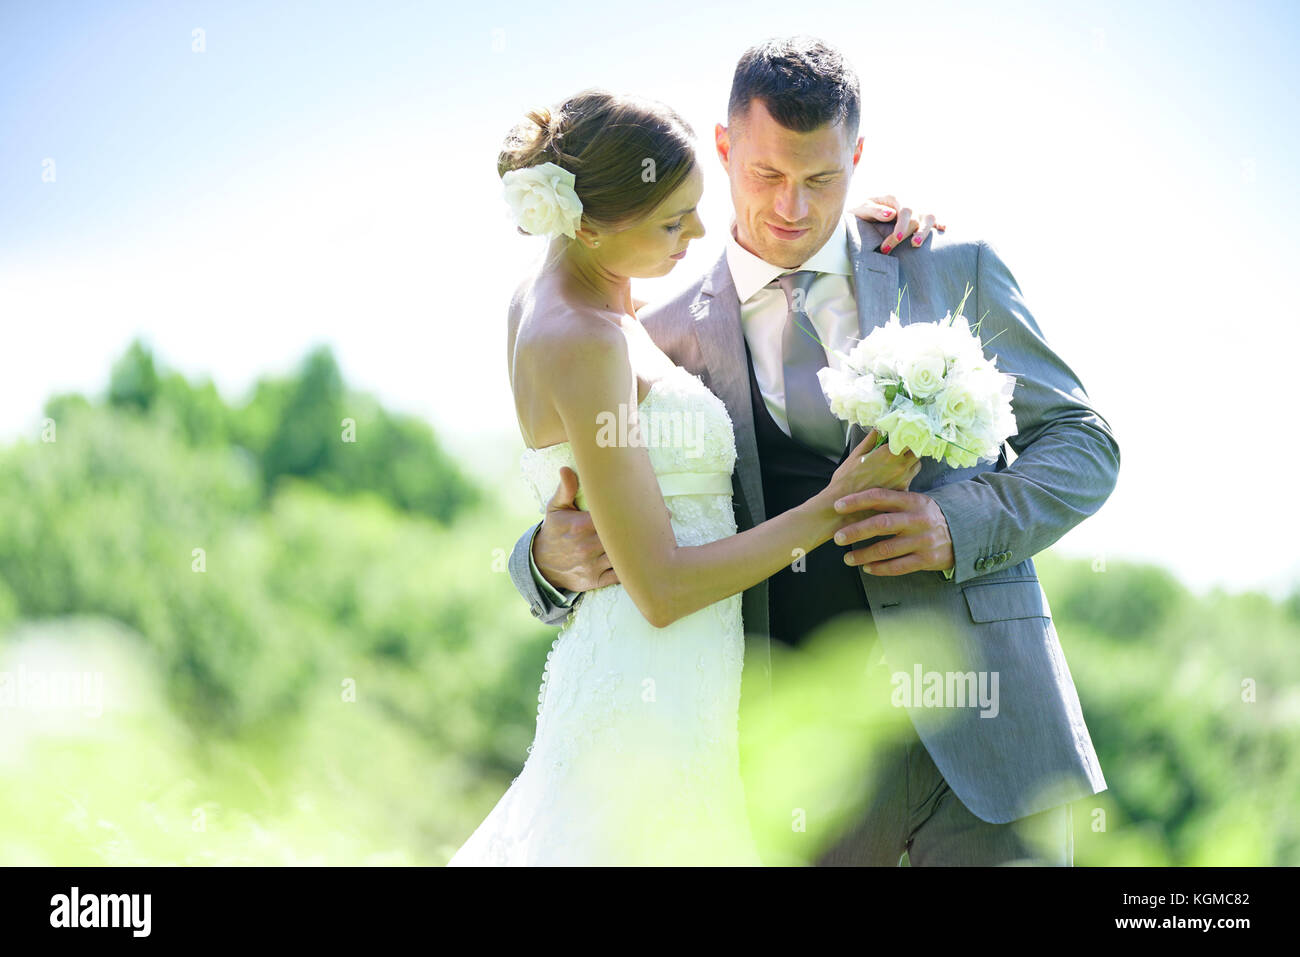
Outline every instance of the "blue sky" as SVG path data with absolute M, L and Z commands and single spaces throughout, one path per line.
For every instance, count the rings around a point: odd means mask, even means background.
M 732 68 L 743 48 L 765 36 L 808 31 L 838 44 L 862 77 L 866 146 L 852 195 L 892 192 L 910 204 L 933 209 L 961 235 L 990 240 L 1017 276 L 1035 317 L 1116 429 L 1124 458 L 1120 484 L 1108 505 L 1061 543 L 1075 554 L 1160 560 L 1195 585 L 1282 586 L 1298 578 L 1296 509 L 1286 498 L 1300 464 L 1292 429 L 1297 336 L 1296 242 L 1300 15 L 1291 3 L 728 3 L 480 4 L 463 9 L 420 3 L 7 3 L 0 8 L 0 438 L 36 433 L 42 401 L 56 389 L 101 390 L 111 361 L 136 334 L 151 341 L 165 364 L 212 378 L 233 398 L 262 373 L 291 368 L 315 342 L 332 343 L 349 381 L 433 422 L 454 447 L 509 464 L 519 448 L 504 365 L 504 302 L 538 247 L 509 229 L 493 164 L 502 136 L 524 110 L 593 85 L 649 95 L 679 108 L 707 146 L 724 108 Z M 728 215 L 725 180 L 706 149 L 705 236 L 672 275 L 639 289 L 650 300 L 684 285 L 717 258 Z

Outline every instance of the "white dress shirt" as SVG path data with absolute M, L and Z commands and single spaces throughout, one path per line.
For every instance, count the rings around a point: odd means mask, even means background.
M 828 366 L 838 370 L 842 364 L 835 351 L 847 352 L 861 336 L 847 229 L 853 228 L 846 216 L 824 245 L 795 270 L 772 265 L 742 247 L 736 239 L 734 217 L 729 232 L 726 257 L 740 303 L 742 329 L 754 363 L 755 377 L 769 414 L 785 434 L 790 434 L 785 408 L 782 338 L 788 308 L 784 290 L 765 286 L 784 273 L 810 269 L 819 273 L 807 291 L 806 309 L 817 335 L 827 349 Z M 955 565 L 941 572 L 947 580 L 953 580 Z M 843 425 L 846 443 L 850 426 L 846 421 Z
M 782 432 L 790 434 L 786 413 L 782 355 L 782 338 L 788 310 L 786 296 L 780 288 L 765 288 L 779 275 L 809 269 L 819 273 L 808 288 L 805 306 L 818 338 L 828 350 L 828 366 L 839 369 L 841 361 L 832 353 L 836 350 L 849 351 L 860 334 L 849 242 L 847 220 L 843 219 L 824 245 L 796 269 L 788 269 L 768 263 L 742 247 L 735 237 L 735 222 L 733 218 L 726 251 L 727 261 L 740 302 L 742 329 L 754 362 L 755 377 L 769 413 Z M 849 423 L 841 423 L 847 441 Z

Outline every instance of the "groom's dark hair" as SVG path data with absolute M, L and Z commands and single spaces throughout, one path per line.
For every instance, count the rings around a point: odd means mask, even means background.
M 860 117 L 860 95 L 858 78 L 843 56 L 834 48 L 814 37 L 797 36 L 768 39 L 748 49 L 739 60 L 734 74 L 728 108 L 728 125 L 747 116 L 752 100 L 761 100 L 777 122 L 788 129 L 798 132 L 809 132 L 824 125 L 840 123 L 856 138 Z

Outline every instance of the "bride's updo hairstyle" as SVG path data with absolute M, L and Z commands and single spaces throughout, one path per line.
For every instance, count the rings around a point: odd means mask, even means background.
M 681 184 L 695 163 L 692 129 L 674 110 L 662 104 L 642 98 L 613 94 L 601 89 L 586 89 L 555 107 L 531 110 L 506 138 L 498 158 L 498 174 L 551 162 L 575 175 L 574 190 L 582 203 L 582 226 L 614 232 L 632 225 L 650 213 Z

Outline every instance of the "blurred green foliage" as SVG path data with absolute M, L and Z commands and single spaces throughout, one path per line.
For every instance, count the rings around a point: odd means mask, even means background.
M 1193 595 L 1159 569 L 1123 563 L 1065 561 L 1049 555 L 1036 560 L 1110 789 L 1075 806 L 1076 862 L 1083 864 L 1128 864 L 1231 865 L 1300 863 L 1300 659 L 1300 622 L 1286 604 L 1259 593 Z
M 192 446 L 227 450 L 233 445 L 256 461 L 266 497 L 283 477 L 304 478 L 342 496 L 361 491 L 375 493 L 399 510 L 422 514 L 446 524 L 477 499 L 477 492 L 434 439 L 430 426 L 417 418 L 391 414 L 369 396 L 347 392 L 332 352 L 323 346 L 309 353 L 294 377 L 260 379 L 246 403 L 228 408 L 210 381 L 194 386 L 177 371 L 159 375 L 148 347 L 136 340 L 113 366 L 107 398 L 108 408 L 139 413 Z M 46 414 L 58 420 L 69 403 L 85 405 L 84 397 L 60 395 L 47 404 Z M 347 436 L 365 434 L 364 448 Z
M 424 422 L 386 412 L 373 398 L 348 390 L 328 349 L 314 350 L 292 376 L 259 380 L 243 404 L 228 404 L 212 386 L 157 367 L 148 347 L 136 342 L 115 364 L 106 396 L 55 395 L 42 434 L 0 449 L 0 672 L 33 655 L 106 674 L 105 715 L 59 723 L 13 709 L 0 710 L 0 863 L 443 863 L 517 775 L 532 735 L 542 665 L 554 632 L 535 623 L 508 581 L 505 556 L 535 512 L 520 486 L 507 495 L 468 478 Z M 1158 567 L 1064 560 L 1049 553 L 1036 559 L 1110 790 L 1075 805 L 1077 864 L 1300 864 L 1300 658 L 1300 591 L 1282 603 L 1257 594 L 1192 594 Z M 859 692 L 843 641 L 827 643 L 824 660 L 789 665 L 784 717 L 769 715 L 759 730 L 770 745 L 751 762 L 781 808 L 785 754 L 832 763 L 849 745 L 810 731 Z M 853 796 L 842 767 L 813 778 L 846 820 Z M 780 860 L 800 860 L 799 838 L 775 843 Z

